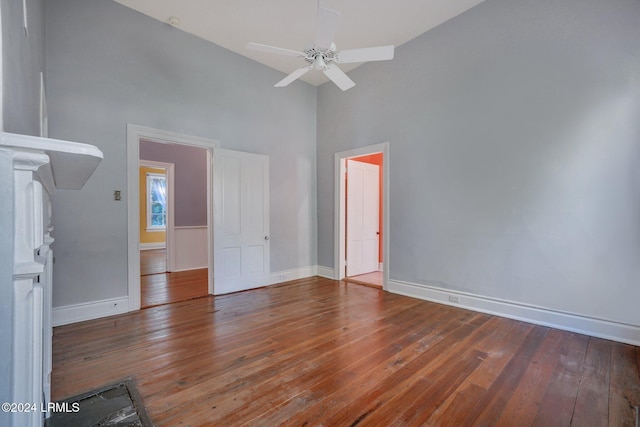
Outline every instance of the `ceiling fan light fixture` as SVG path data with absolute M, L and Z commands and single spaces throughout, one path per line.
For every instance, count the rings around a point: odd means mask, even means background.
M 318 55 L 314 63 L 314 68 L 317 70 L 324 70 L 327 66 L 323 56 L 322 55 Z
M 278 87 L 286 86 L 312 69 L 321 71 L 343 91 L 356 85 L 336 64 L 388 60 L 393 58 L 394 45 L 357 49 L 351 49 L 343 51 L 337 51 L 336 46 L 332 41 L 337 29 L 340 13 L 334 10 L 323 8 L 318 5 L 318 16 L 315 41 L 313 45 L 301 52 L 255 43 L 248 43 L 247 47 L 251 49 L 288 56 L 296 56 L 301 58 L 309 64 L 299 68 L 274 85 Z

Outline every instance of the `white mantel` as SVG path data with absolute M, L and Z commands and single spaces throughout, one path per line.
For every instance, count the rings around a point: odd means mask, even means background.
M 11 177 L 0 182 L 0 194 L 10 208 L 9 214 L 1 217 L 1 225 L 4 230 L 13 229 L 13 241 L 0 241 L 0 253 L 13 255 L 13 272 L 3 272 L 1 285 L 12 289 L 3 289 L 2 295 L 11 299 L 12 325 L 6 332 L 11 337 L 12 359 L 9 363 L 11 375 L 7 384 L 0 384 L 4 396 L 11 396 L 11 402 L 35 404 L 44 410 L 8 414 L 11 426 L 41 426 L 48 415 L 47 405 L 50 400 L 51 347 L 52 332 L 51 308 L 53 253 L 50 247 L 54 240 L 50 234 L 53 229 L 50 196 L 58 189 L 81 189 L 104 157 L 102 152 L 94 146 L 52 139 L 13 134 L 2 132 L 0 136 L 0 165 L 3 177 Z M 9 278 L 5 286 L 4 277 Z
M 1 132 L 0 137 L 0 147 L 19 152 L 33 152 L 45 154 L 49 157 L 48 165 L 37 170 L 38 176 L 50 193 L 57 189 L 81 189 L 94 171 L 103 158 L 102 152 L 95 146 L 61 140 Z

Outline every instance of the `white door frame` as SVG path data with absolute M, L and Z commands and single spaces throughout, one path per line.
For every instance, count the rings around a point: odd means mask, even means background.
M 175 216 L 174 218 L 175 200 L 174 188 L 175 183 L 174 179 L 175 175 L 175 165 L 172 163 L 159 162 L 139 159 L 139 167 L 149 167 L 159 169 L 164 169 L 167 183 L 167 206 L 165 236 L 166 258 L 166 268 L 168 273 L 175 270 L 175 259 L 173 247 L 173 242 L 175 242 Z
M 127 185 L 128 239 L 128 307 L 129 311 L 139 310 L 141 305 L 140 294 L 140 260 L 139 255 L 140 225 L 139 216 L 140 210 L 139 195 L 140 191 L 139 184 L 139 145 L 140 139 L 147 139 L 153 142 L 193 146 L 207 149 L 207 212 L 208 234 L 208 293 L 213 294 L 213 212 L 211 192 L 212 186 L 211 160 L 213 148 L 220 148 L 220 141 L 207 138 L 188 135 L 131 124 L 127 124 Z
M 383 213 L 383 289 L 387 290 L 389 275 L 389 243 L 390 239 L 389 228 L 389 201 L 390 197 L 389 174 L 389 142 L 372 145 L 335 153 L 334 158 L 334 279 L 341 280 L 345 278 L 345 267 L 346 253 L 345 249 L 346 229 L 345 183 L 346 165 L 346 159 L 370 154 L 383 153 L 383 165 L 381 173 L 383 173 L 382 193 Z

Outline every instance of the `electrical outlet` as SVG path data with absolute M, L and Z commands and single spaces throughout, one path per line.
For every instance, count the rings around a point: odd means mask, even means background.
M 459 303 L 459 297 L 454 295 L 449 295 L 449 302 L 455 303 Z
M 121 201 L 121 191 L 119 190 L 115 190 L 114 193 L 114 200 L 117 201 Z

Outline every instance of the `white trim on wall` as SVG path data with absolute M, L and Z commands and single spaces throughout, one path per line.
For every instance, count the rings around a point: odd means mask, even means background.
M 390 195 L 389 174 L 390 167 L 389 154 L 389 142 L 378 144 L 335 153 L 334 158 L 334 259 L 333 278 L 340 280 L 345 277 L 345 262 L 346 258 L 345 243 L 345 221 L 346 215 L 342 201 L 345 190 L 346 159 L 370 154 L 383 153 L 383 165 L 382 169 L 383 177 L 383 263 L 389 266 L 389 243 L 390 239 L 389 228 L 389 199 Z M 388 268 L 383 269 L 383 289 L 387 290 L 389 277 Z
M 174 267 L 173 272 L 207 268 L 208 264 L 208 248 L 207 244 L 208 228 L 205 224 L 205 226 L 177 226 L 173 228 L 174 232 Z
M 149 250 L 166 249 L 166 243 L 162 242 L 156 242 L 154 243 L 140 243 L 139 248 L 141 251 L 144 250 Z
M 437 286 L 390 280 L 388 291 L 394 293 L 489 314 L 583 334 L 630 344 L 640 347 L 640 326 L 622 323 L 606 319 L 595 318 L 572 313 L 559 311 L 532 305 L 467 293 L 454 291 Z
M 331 279 L 335 279 L 335 275 L 334 277 L 335 272 L 334 268 L 323 266 L 318 265 L 317 268 L 317 275 L 321 277 Z
M 53 308 L 52 313 L 52 323 L 54 327 L 83 321 L 95 319 L 118 314 L 126 313 L 129 309 L 129 301 L 127 297 L 121 297 L 97 301 Z
M 140 268 L 138 243 L 140 239 L 139 202 L 139 145 L 140 139 L 148 140 L 159 143 L 186 145 L 207 149 L 207 176 L 208 184 L 207 189 L 208 223 L 212 224 L 213 207 L 210 193 L 213 186 L 211 180 L 210 163 L 212 149 L 220 147 L 220 141 L 202 137 L 181 134 L 137 125 L 128 123 L 127 128 L 127 197 L 128 204 L 127 208 L 128 214 L 128 307 L 129 311 L 139 310 L 141 305 L 140 296 Z M 208 256 L 208 280 L 209 294 L 213 289 L 213 256 Z M 208 236 L 208 251 L 211 255 L 213 248 L 213 227 L 209 227 Z M 172 242 L 167 235 L 169 246 Z
M 318 275 L 318 266 L 315 265 L 306 267 L 275 272 L 270 273 L 270 278 L 269 283 L 270 285 L 289 281 L 311 277 Z

